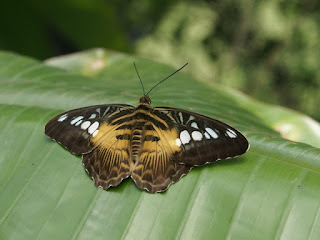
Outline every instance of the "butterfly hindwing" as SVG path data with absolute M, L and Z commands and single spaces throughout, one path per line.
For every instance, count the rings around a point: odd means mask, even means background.
M 150 121 L 148 121 L 144 126 L 141 149 L 139 153 L 138 159 L 133 168 L 131 176 L 139 188 L 147 190 L 152 193 L 163 191 L 167 189 L 172 182 L 177 182 L 182 176 L 187 174 L 190 171 L 191 167 L 181 164 L 180 164 L 172 159 L 175 152 L 179 151 L 178 147 L 172 144 L 172 135 L 176 134 L 174 130 L 165 130 L 159 128 Z
M 247 151 L 249 144 L 245 137 L 238 131 L 234 128 L 220 121 L 195 113 L 184 110 L 174 108 L 162 107 L 154 108 L 154 114 L 160 117 L 161 116 L 166 115 L 168 123 L 171 118 L 171 124 L 169 124 L 177 133 L 177 137 L 175 140 L 175 144 L 180 147 L 181 151 L 176 152 L 175 159 L 178 163 L 185 164 L 189 166 L 194 166 L 203 165 L 218 160 L 237 156 L 242 154 Z
M 110 105 L 99 105 L 87 107 L 76 109 L 62 113 L 50 120 L 45 127 L 45 134 L 59 143 L 73 153 L 77 155 L 89 152 L 96 147 L 90 140 L 94 136 L 98 133 L 98 129 L 103 122 L 108 122 L 114 116 L 119 116 L 127 114 L 132 112 L 134 108 L 129 105 L 115 104 Z
M 107 189 L 111 186 L 117 186 L 124 179 L 130 176 L 133 163 L 130 157 L 130 143 L 131 129 L 123 129 L 108 123 L 103 123 L 99 129 L 99 133 L 94 137 L 91 140 L 97 147 L 89 153 L 83 155 L 83 164 L 90 177 L 93 179 L 96 187 L 102 187 L 103 189 Z

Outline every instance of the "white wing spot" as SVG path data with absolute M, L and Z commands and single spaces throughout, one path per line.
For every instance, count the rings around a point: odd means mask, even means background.
M 192 122 L 191 125 L 191 127 L 198 129 L 199 129 L 199 128 L 196 122 Z
M 185 130 L 181 132 L 180 135 L 181 142 L 184 144 L 189 143 L 191 139 L 191 137 L 187 130 Z
M 70 122 L 71 126 L 72 125 L 79 121 L 83 119 L 83 116 L 79 116 L 77 117 Z
M 97 129 L 99 126 L 99 122 L 95 121 L 97 122 L 95 122 L 88 128 L 88 132 L 89 134 L 93 134 Z
M 91 124 L 91 122 L 90 121 L 86 121 L 82 123 L 80 127 L 82 128 L 80 129 L 86 130 Z
M 206 132 L 208 132 L 212 138 L 217 139 L 218 137 L 217 133 L 213 130 L 210 128 L 205 128 Z
M 94 113 L 92 114 L 91 115 L 89 118 L 90 119 L 96 118 L 98 116 Z
M 206 139 L 210 139 L 210 135 L 206 132 L 204 134 L 206 138 Z
M 97 112 L 99 113 L 99 117 L 100 115 L 100 108 L 97 108 L 96 111 Z
M 108 111 L 110 110 L 110 106 L 108 107 L 107 107 L 102 116 L 105 116 Z
M 189 121 L 191 121 L 195 119 L 195 117 L 191 115 L 190 116 Z
M 81 124 L 83 120 L 79 120 L 81 121 L 76 122 L 75 126 L 77 126 Z
M 92 137 L 94 137 L 98 134 L 99 130 L 97 130 L 93 132 Z
M 60 116 L 58 120 L 60 122 L 62 122 L 67 119 L 68 115 L 69 114 L 65 114 L 61 116 Z
M 180 139 L 178 137 L 175 141 L 176 144 L 179 148 L 181 145 L 182 144 Z
M 180 122 L 183 123 L 183 116 L 181 112 L 178 113 L 180 120 Z
M 203 137 L 202 133 L 198 131 L 193 131 L 191 135 L 192 135 L 192 139 L 196 141 L 201 141 Z
M 237 136 L 235 132 L 231 129 L 227 129 L 226 134 L 231 138 L 236 138 Z

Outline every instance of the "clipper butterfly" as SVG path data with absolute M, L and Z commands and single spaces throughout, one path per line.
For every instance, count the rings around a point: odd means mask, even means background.
M 82 162 L 86 171 L 93 180 L 96 187 L 100 187 L 106 190 L 110 187 L 119 185 L 123 179 L 131 177 L 140 189 L 145 189 L 151 193 L 165 191 L 171 183 L 175 183 L 184 175 L 188 174 L 192 167 L 214 162 L 218 160 L 234 157 L 245 153 L 249 147 L 247 139 L 236 129 L 222 122 L 200 114 L 180 109 L 168 107 L 151 107 L 150 91 L 155 87 L 187 65 L 185 65 L 157 84 L 145 95 L 143 84 L 142 86 L 144 94 L 141 98 L 137 107 L 123 104 L 109 104 L 92 106 L 71 110 L 60 114 L 49 121 L 45 127 L 45 134 L 62 145 L 75 155 L 82 155 Z M 141 84 L 141 79 L 137 70 Z

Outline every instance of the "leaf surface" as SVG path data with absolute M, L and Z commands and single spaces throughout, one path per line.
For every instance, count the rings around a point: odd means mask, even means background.
M 249 108 L 232 97 L 229 92 L 200 83 L 182 72 L 177 74 L 150 93 L 154 106 L 173 106 L 197 112 L 223 121 L 237 128 L 247 136 L 251 146 L 250 151 L 240 157 L 193 169 L 190 173 L 163 193 L 150 194 L 137 188 L 132 180 L 126 180 L 118 186 L 107 191 L 96 189 L 84 170 L 79 157 L 73 155 L 44 135 L 44 127 L 47 121 L 62 111 L 89 105 L 105 103 L 123 103 L 136 105 L 142 91 L 131 61 L 136 62 L 146 89 L 150 89 L 153 85 L 171 73 L 173 69 L 161 64 L 147 60 L 104 51 L 100 49 L 74 55 L 48 60 L 47 65 L 28 58 L 5 52 L 0 52 L 0 141 L 1 145 L 0 166 L 0 239 L 206 239 L 319 239 L 320 171 L 320 149 L 303 143 L 294 142 L 284 139 Z

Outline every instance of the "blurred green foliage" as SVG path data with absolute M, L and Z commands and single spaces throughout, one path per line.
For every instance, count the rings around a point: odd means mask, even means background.
M 134 53 L 179 67 L 186 62 L 190 63 L 188 67 L 189 72 L 200 80 L 214 84 L 218 83 L 238 89 L 263 101 L 287 106 L 305 112 L 320 121 L 319 103 L 320 99 L 320 43 L 320 2 L 315 0 L 297 1 L 272 0 L 266 1 L 235 0 L 217 1 L 157 1 L 75 0 L 21 1 L 3 0 L 0 9 L 0 48 L 17 52 L 41 59 L 94 47 L 103 47 L 119 51 Z
M 190 72 L 199 79 L 208 82 L 217 83 L 239 89 L 263 101 L 285 105 L 309 114 L 320 120 L 319 106 L 320 100 L 320 46 L 319 42 L 320 36 L 320 5 L 313 1 L 306 1 L 302 4 L 297 1 L 233 1 L 209 1 L 205 3 L 180 3 L 168 11 L 155 31 L 138 42 L 136 50 L 139 54 L 165 62 L 170 62 L 177 67 L 181 66 L 186 60 L 191 63 L 189 67 Z

